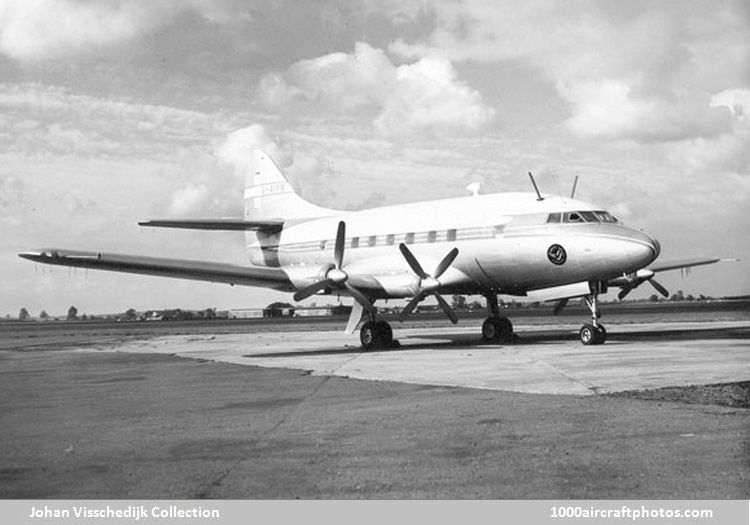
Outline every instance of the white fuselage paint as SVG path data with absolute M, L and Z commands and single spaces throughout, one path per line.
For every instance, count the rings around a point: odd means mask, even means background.
M 279 234 L 260 239 L 254 234 L 248 234 L 248 250 L 253 264 L 281 266 L 298 289 L 317 280 L 333 260 L 334 239 L 339 221 L 346 223 L 346 243 L 343 267 L 356 287 L 357 278 L 367 279 L 367 288 L 373 290 L 373 280 L 377 282 L 376 298 L 413 296 L 416 278 L 398 248 L 399 243 L 406 242 L 427 273 L 431 273 L 440 260 L 455 246 L 460 254 L 440 280 L 445 293 L 480 293 L 492 290 L 502 293 L 522 295 L 529 291 L 586 281 L 604 281 L 645 267 L 658 256 L 658 243 L 644 234 L 618 223 L 547 223 L 548 214 L 570 211 L 592 211 L 604 209 L 581 201 L 548 195 L 541 202 L 534 193 L 502 193 L 405 204 L 337 214 L 332 216 L 286 223 Z M 562 246 L 566 253 L 565 263 L 554 265 L 548 256 L 548 249 L 555 244 Z M 358 238 L 358 245 L 352 246 L 353 238 Z M 374 235 L 375 246 L 369 245 Z

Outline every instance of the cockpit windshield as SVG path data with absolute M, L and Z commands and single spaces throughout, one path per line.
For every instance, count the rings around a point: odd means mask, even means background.
M 573 211 L 571 212 L 552 213 L 548 215 L 547 223 L 603 223 L 618 223 L 619 221 L 608 212 L 604 211 Z

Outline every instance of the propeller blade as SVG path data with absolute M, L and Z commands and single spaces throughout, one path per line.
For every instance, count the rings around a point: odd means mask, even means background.
M 345 221 L 340 221 L 338 225 L 337 234 L 336 233 L 334 252 L 334 259 L 337 269 L 341 269 L 343 260 L 345 240 Z
M 345 332 L 348 334 L 352 334 L 362 319 L 364 311 L 362 304 L 355 300 L 352 306 L 352 310 L 349 317 Z
M 319 291 L 328 287 L 334 283 L 329 279 L 324 279 L 314 283 L 311 285 L 296 292 L 293 297 L 294 301 L 298 302 L 314 294 Z
M 420 278 L 420 279 L 424 279 L 428 277 L 421 266 L 412 253 L 404 243 L 400 243 L 399 248 L 402 254 L 411 268 Z
M 367 311 L 371 313 L 375 313 L 375 308 L 368 298 L 360 291 L 355 288 L 346 281 L 344 284 L 345 287 L 358 304 L 359 304 Z
M 630 292 L 634 288 L 631 286 L 625 286 L 618 294 L 618 298 L 619 300 L 623 300 Z
M 437 279 L 445 272 L 455 259 L 459 253 L 457 248 L 453 248 L 440 262 L 436 268 L 433 277 Z
M 423 300 L 426 294 L 420 292 L 412 298 L 410 302 L 403 308 L 399 315 L 399 320 L 402 321 L 415 309 L 419 302 Z
M 437 300 L 440 306 L 443 310 L 452 323 L 455 324 L 458 322 L 458 318 L 449 305 L 439 293 L 435 292 L 433 294 Z
M 669 293 L 667 289 L 662 285 L 653 279 L 649 279 L 650 284 L 663 296 L 666 298 L 669 297 Z
M 569 300 L 568 298 L 564 298 L 564 299 L 559 300 L 556 304 L 553 309 L 553 315 L 559 315 L 566 306 L 567 305 Z

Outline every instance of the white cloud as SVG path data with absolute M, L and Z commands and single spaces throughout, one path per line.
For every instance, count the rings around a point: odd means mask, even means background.
M 263 78 L 258 87 L 259 96 L 268 105 L 280 110 L 295 110 L 301 104 L 321 114 L 332 116 L 355 116 L 372 120 L 376 128 L 385 135 L 395 135 L 415 131 L 448 129 L 475 130 L 481 128 L 493 117 L 495 111 L 483 102 L 480 94 L 459 80 L 450 62 L 439 57 L 425 57 L 414 63 L 397 66 L 380 50 L 363 43 L 358 43 L 353 54 L 335 53 L 295 63 L 284 74 L 274 73 Z
M 585 1 L 572 4 L 535 0 L 507 5 L 490 0 L 435 1 L 431 6 L 436 26 L 426 37 L 410 42 L 397 38 L 388 50 L 409 59 L 439 55 L 455 61 L 488 62 L 520 61 L 536 68 L 552 82 L 572 111 L 568 126 L 577 135 L 633 139 L 645 142 L 660 142 L 721 135 L 729 130 L 729 121 L 707 106 L 707 94 L 742 82 L 750 56 L 749 23 L 741 0 L 725 2 L 720 5 L 704 0 L 650 5 L 647 10 L 637 4 Z
M 395 134 L 402 130 L 455 128 L 469 130 L 477 130 L 489 122 L 495 114 L 494 110 L 483 103 L 481 95 L 456 78 L 456 73 L 450 62 L 444 59 L 427 57 L 413 64 L 398 67 L 396 71 L 396 81 L 394 87 L 387 95 L 381 112 L 374 122 L 375 126 L 385 134 Z
M 147 3 L 136 1 L 114 4 L 110 2 L 78 2 L 71 0 L 6 0 L 0 8 L 0 52 L 12 58 L 24 61 L 30 61 L 57 57 L 68 53 L 85 51 L 93 46 L 97 47 L 130 39 L 151 25 L 157 23 L 158 17 L 153 17 L 152 9 L 146 9 Z

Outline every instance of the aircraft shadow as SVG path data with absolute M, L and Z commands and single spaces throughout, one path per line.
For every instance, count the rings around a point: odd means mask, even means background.
M 421 350 L 447 350 L 457 347 L 477 347 L 510 346 L 483 342 L 478 335 L 462 333 L 463 334 L 442 334 L 438 335 L 422 334 L 397 338 L 402 344 L 393 347 L 364 350 L 358 347 L 330 348 L 315 350 L 299 350 L 283 352 L 248 354 L 242 356 L 246 358 L 277 358 L 349 355 Z M 731 328 L 714 328 L 682 329 L 663 331 L 658 329 L 619 333 L 615 330 L 608 334 L 607 344 L 624 344 L 628 342 L 655 342 L 728 339 L 733 340 L 750 340 L 750 327 L 735 327 Z M 574 331 L 550 330 L 529 331 L 518 335 L 512 346 L 525 346 L 542 343 L 578 341 L 578 334 Z M 422 341 L 409 342 L 410 339 L 417 339 Z

